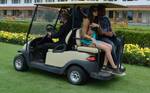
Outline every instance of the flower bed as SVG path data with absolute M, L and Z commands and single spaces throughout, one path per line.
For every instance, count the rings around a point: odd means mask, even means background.
M 25 42 L 26 38 L 26 33 L 13 33 L 4 31 L 0 31 L 0 41 L 3 42 L 7 42 L 17 44 L 21 44 L 22 46 Z M 42 35 L 29 35 L 29 40 L 32 40 L 37 37 L 40 37 Z M 55 39 L 51 39 L 55 42 L 59 41 L 59 39 L 57 38 L 53 38 Z
M 143 65 L 150 66 L 150 48 L 146 47 L 148 48 L 140 48 L 139 45 L 135 44 L 137 45 L 129 44 L 125 44 L 124 49 L 123 62 L 131 64 Z
M 26 34 L 24 33 L 13 33 L 4 31 L 0 31 L 0 41 L 5 42 L 7 42 L 17 44 L 24 44 L 26 38 Z M 36 37 L 32 35 L 29 37 L 29 40 L 33 39 Z

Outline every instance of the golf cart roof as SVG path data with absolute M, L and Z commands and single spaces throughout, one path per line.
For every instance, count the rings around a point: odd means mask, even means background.
M 96 5 L 100 5 L 98 4 L 103 5 L 104 5 L 108 8 L 121 8 L 126 7 L 126 6 L 118 2 L 112 2 L 108 1 L 110 2 L 106 1 L 70 1 L 72 2 L 66 1 L 68 2 L 51 2 L 41 3 L 37 3 L 34 5 L 46 6 L 56 8 L 63 8 L 61 7 L 70 8 L 74 6 L 74 5 L 77 6 L 84 7 L 88 7 L 94 5 L 95 6 Z

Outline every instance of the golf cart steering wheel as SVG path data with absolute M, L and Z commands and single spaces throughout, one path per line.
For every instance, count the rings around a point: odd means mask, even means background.
M 46 27 L 46 31 L 48 32 L 52 32 L 50 33 L 53 34 L 56 32 L 55 26 L 54 26 L 50 24 L 49 23 Z

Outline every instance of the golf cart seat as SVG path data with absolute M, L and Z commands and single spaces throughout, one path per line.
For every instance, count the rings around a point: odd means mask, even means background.
M 93 47 L 83 46 L 80 41 L 81 39 L 81 29 L 78 29 L 76 32 L 76 38 L 77 50 L 82 52 L 93 53 L 95 54 L 99 52 L 99 49 Z
M 81 39 L 81 29 L 74 29 L 70 31 L 66 37 L 65 41 L 68 48 L 69 47 L 70 48 L 74 46 L 75 44 L 75 49 L 78 51 L 82 52 L 93 53 L 95 54 L 99 52 L 99 50 L 98 49 L 93 47 L 83 46 L 82 45 L 80 41 Z M 75 38 L 70 38 L 73 37 Z

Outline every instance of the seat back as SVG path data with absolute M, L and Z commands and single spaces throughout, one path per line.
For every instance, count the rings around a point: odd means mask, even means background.
M 70 50 L 74 49 L 76 44 L 76 40 L 75 42 L 76 38 L 75 40 L 76 35 L 76 31 L 77 29 L 75 27 L 74 29 L 70 31 L 66 37 L 65 42 L 67 46 L 67 49 Z
M 76 34 L 76 44 L 77 46 L 81 46 L 81 40 L 80 42 L 81 38 L 81 29 L 77 29 Z
M 65 43 L 68 44 L 70 38 L 73 31 L 71 30 L 67 35 L 65 39 Z

